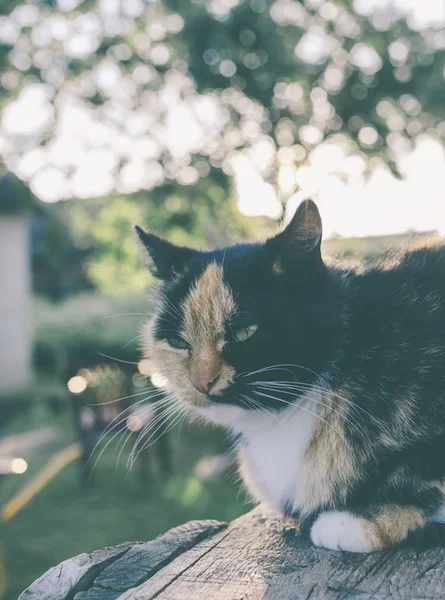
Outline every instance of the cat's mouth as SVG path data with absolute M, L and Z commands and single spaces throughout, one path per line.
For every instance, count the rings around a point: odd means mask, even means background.
M 179 387 L 173 392 L 193 408 L 204 409 L 208 409 L 213 407 L 236 406 L 243 408 L 247 408 L 247 406 L 243 406 L 242 399 L 238 399 L 237 393 L 233 390 L 233 386 L 229 385 L 224 390 L 220 390 L 214 393 L 204 393 L 198 390 L 194 387 Z
M 209 394 L 206 398 L 208 405 L 213 406 L 223 405 L 230 406 L 236 406 L 248 411 L 268 411 L 279 412 L 289 407 L 303 402 L 307 395 L 311 395 L 313 383 L 299 381 L 294 378 L 286 380 L 282 378 L 276 381 L 270 378 L 262 380 L 255 377 L 255 380 L 247 379 L 235 379 L 227 388 L 216 394 Z
M 175 385 L 174 393 L 193 408 L 206 409 L 217 407 L 222 410 L 226 407 L 236 407 L 245 411 L 270 411 L 279 412 L 299 402 L 300 397 L 305 395 L 310 389 L 311 385 L 289 381 L 280 380 L 276 381 L 244 378 L 233 378 L 226 386 L 206 393 L 197 389 L 189 380 L 186 385 Z
M 193 412 L 208 421 L 220 425 L 236 429 L 241 420 L 246 416 L 253 413 L 269 415 L 277 415 L 290 406 L 298 406 L 298 398 L 294 395 L 291 402 L 288 396 L 276 390 L 274 392 L 259 396 L 255 395 L 250 387 L 246 386 L 240 387 L 236 385 L 230 385 L 223 393 L 203 395 L 198 393 L 190 403 Z

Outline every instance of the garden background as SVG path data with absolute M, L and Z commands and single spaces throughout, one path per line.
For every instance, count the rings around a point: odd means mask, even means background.
M 131 402 L 143 399 L 146 386 L 162 394 L 162 384 L 141 357 L 139 333 L 152 305 L 154 282 L 141 262 L 131 224 L 140 223 L 178 243 L 199 247 L 216 246 L 251 237 L 264 238 L 290 217 L 301 200 L 310 197 L 318 202 L 324 220 L 326 249 L 363 265 L 388 248 L 404 246 L 413 235 L 445 233 L 445 4 L 440 0 L 56 0 L 2 0 L 0 6 L 0 494 L 3 597 L 12 600 L 46 569 L 77 553 L 130 540 L 150 538 L 191 518 L 231 520 L 251 506 L 238 486 L 225 439 L 219 431 L 178 423 L 131 465 L 131 449 L 146 421 L 155 418 L 145 406 L 130 407 Z M 86 471 L 82 459 L 69 460 L 56 476 L 46 478 L 47 469 L 66 447 L 89 453 L 101 430 L 124 410 L 121 423 L 94 453 Z M 11 514 L 21 491 L 37 483 L 42 489 Z M 170 425 L 159 420 L 159 434 Z

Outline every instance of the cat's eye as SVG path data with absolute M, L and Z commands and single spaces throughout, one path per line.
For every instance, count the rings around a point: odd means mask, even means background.
M 254 335 L 258 328 L 257 324 L 253 324 L 248 326 L 237 329 L 234 333 L 235 340 L 239 342 L 241 342 L 245 341 Z
M 189 343 L 188 345 L 183 339 L 176 337 L 168 337 L 170 338 L 166 338 L 167 343 L 172 347 L 177 349 L 181 349 L 188 350 L 190 349 Z

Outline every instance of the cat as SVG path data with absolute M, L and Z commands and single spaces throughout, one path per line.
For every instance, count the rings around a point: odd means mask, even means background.
M 162 281 L 157 310 L 144 330 L 144 346 L 147 357 L 168 382 L 169 390 L 190 415 L 226 427 L 236 448 L 240 474 L 253 497 L 286 515 L 297 517 L 315 545 L 349 552 L 369 552 L 390 548 L 444 515 L 445 493 L 445 247 L 441 245 L 414 249 L 387 264 L 360 272 L 325 260 L 321 253 L 322 221 L 315 203 L 304 200 L 285 229 L 263 243 L 243 243 L 208 252 L 177 246 L 136 226 L 137 233 L 149 257 L 151 272 Z

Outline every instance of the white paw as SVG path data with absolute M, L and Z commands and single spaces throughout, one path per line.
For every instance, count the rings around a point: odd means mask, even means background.
M 321 514 L 314 523 L 311 529 L 311 538 L 314 545 L 323 547 L 334 550 L 340 550 L 352 552 L 370 552 L 373 550 L 371 541 L 369 535 L 366 535 L 365 527 L 363 525 L 363 520 L 345 511 L 328 511 Z

